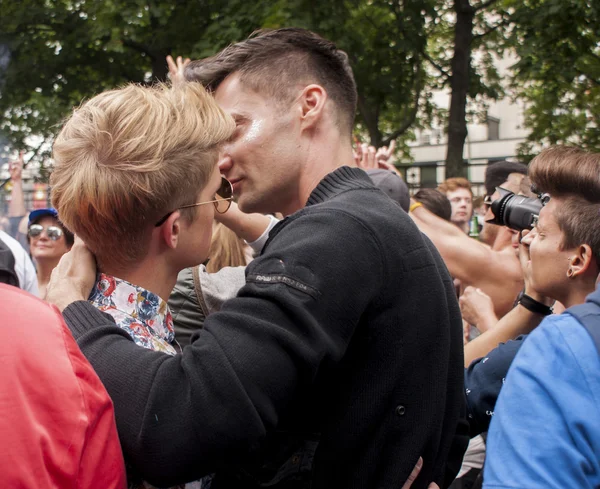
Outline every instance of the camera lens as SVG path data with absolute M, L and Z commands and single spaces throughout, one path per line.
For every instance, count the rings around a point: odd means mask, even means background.
M 533 228 L 537 222 L 538 217 L 543 203 L 538 199 L 517 195 L 503 188 L 497 188 L 500 194 L 500 198 L 491 203 L 491 209 L 494 215 L 493 219 L 486 222 L 508 227 L 513 230 L 520 231 Z

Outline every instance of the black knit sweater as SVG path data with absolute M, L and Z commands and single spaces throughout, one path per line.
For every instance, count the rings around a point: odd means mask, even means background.
M 76 302 L 65 309 L 64 316 L 86 357 L 90 360 L 114 401 L 117 423 L 125 455 L 145 480 L 164 487 L 216 472 L 215 487 L 247 487 L 279 479 L 311 478 L 312 488 L 400 488 L 420 456 L 425 460 L 423 470 L 414 488 L 425 487 L 431 480 L 443 485 L 449 469 L 457 472 L 468 438 L 462 435 L 460 420 L 464 410 L 462 335 L 460 315 L 450 277 L 433 245 L 419 232 L 407 214 L 375 187 L 362 170 L 343 167 L 325 177 L 313 192 L 305 208 L 276 225 L 261 256 L 248 265 L 246 286 L 219 311 L 207 318 L 204 328 L 182 354 L 174 357 L 138 347 L 109 318 L 85 302 Z

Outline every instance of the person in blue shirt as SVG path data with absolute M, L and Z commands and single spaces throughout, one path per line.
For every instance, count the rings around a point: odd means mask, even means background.
M 487 447 L 488 453 L 484 473 L 484 489 L 512 488 L 575 488 L 600 487 L 600 357 L 593 339 L 580 322 L 568 310 L 563 314 L 546 318 L 538 328 L 526 338 L 511 365 L 492 415 Z M 599 313 L 591 319 L 600 329 L 600 290 L 594 291 L 600 268 L 600 154 L 587 153 L 574 148 L 556 147 L 542 152 L 530 165 L 531 180 L 539 190 L 548 194 L 547 203 L 540 213 L 537 227 L 522 240 L 528 245 L 529 259 L 526 263 L 535 289 L 545 296 L 555 298 L 568 308 L 587 301 L 597 304 Z

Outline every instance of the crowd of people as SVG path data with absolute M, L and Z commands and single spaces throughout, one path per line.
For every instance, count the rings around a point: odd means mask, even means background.
M 168 59 L 171 85 L 130 85 L 101 93 L 76 108 L 53 141 L 52 207 L 26 213 L 22 185 L 23 156 L 11 164 L 12 196 L 4 231 L 0 231 L 0 294 L 4 349 L 0 382 L 0 479 L 4 487 L 151 488 L 418 488 L 600 488 L 600 155 L 564 145 L 543 149 L 529 165 L 499 161 L 487 167 L 484 197 L 476 200 L 467 178 L 449 178 L 437 188 L 411 192 L 394 165 L 394 145 L 377 149 L 352 139 L 358 94 L 347 55 L 330 42 L 304 29 L 287 28 L 260 32 L 204 60 Z

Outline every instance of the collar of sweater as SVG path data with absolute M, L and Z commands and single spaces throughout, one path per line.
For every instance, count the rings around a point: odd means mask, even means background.
M 339 194 L 348 190 L 363 188 L 373 188 L 374 184 L 366 173 L 362 169 L 343 166 L 330 173 L 324 177 L 310 195 L 306 205 L 308 206 L 324 202 Z

